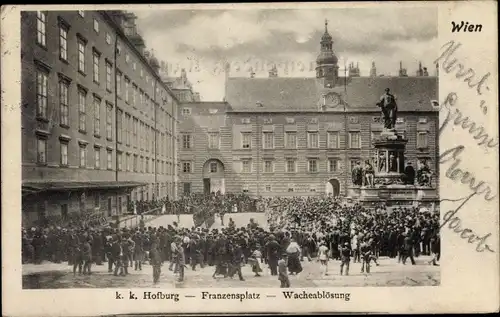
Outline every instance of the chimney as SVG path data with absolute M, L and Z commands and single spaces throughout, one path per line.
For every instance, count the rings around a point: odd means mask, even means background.
M 375 67 L 375 62 L 372 62 L 372 66 L 370 72 L 370 77 L 375 77 L 377 76 L 376 65 Z
M 269 72 L 269 77 L 272 78 L 278 77 L 278 73 L 277 70 L 276 65 L 273 65 L 272 69 Z
M 419 62 L 419 67 L 417 71 L 417 76 L 423 76 L 423 71 L 421 62 Z

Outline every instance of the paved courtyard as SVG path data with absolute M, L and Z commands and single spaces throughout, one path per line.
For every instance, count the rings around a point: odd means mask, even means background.
M 142 271 L 129 270 L 130 274 L 126 276 L 114 276 L 107 272 L 107 264 L 100 266 L 94 265 L 92 276 L 79 275 L 73 276 L 72 267 L 66 264 L 43 263 L 39 265 L 27 264 L 23 265 L 23 288 L 27 289 L 40 288 L 160 288 L 192 288 L 227 287 L 232 288 L 279 287 L 280 283 L 275 276 L 271 276 L 268 269 L 264 269 L 261 277 L 254 277 L 249 264 L 241 269 L 246 281 L 239 281 L 236 275 L 234 279 L 219 277 L 212 279 L 213 267 L 197 268 L 195 272 L 189 268 L 185 270 L 185 281 L 181 283 L 176 283 L 176 277 L 168 268 L 168 263 L 163 264 L 160 282 L 155 285 L 152 281 L 152 266 L 144 265 Z M 361 263 L 351 263 L 350 276 L 341 276 L 339 270 L 339 261 L 329 261 L 329 273 L 326 277 L 320 274 L 320 264 L 314 260 L 310 262 L 306 260 L 302 262 L 304 271 L 297 276 L 290 276 L 292 287 L 321 287 L 358 286 L 436 286 L 440 284 L 440 267 L 426 264 L 429 258 L 424 256 L 416 259 L 416 265 L 408 264 L 404 265 L 397 263 L 397 260 L 383 257 L 379 259 L 380 266 L 372 266 L 372 272 L 368 274 L 360 273 Z

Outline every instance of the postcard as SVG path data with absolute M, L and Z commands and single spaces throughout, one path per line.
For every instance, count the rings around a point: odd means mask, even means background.
M 152 5 L 44 5 L 2 6 L 2 83 L 2 269 L 3 316 L 88 316 L 136 313 L 195 314 L 247 313 L 421 313 L 494 312 L 499 310 L 498 92 L 497 3 L 492 1 L 442 2 L 287 3 Z

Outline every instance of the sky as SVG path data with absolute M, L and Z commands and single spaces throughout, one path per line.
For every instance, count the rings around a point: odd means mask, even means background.
M 195 91 L 200 93 L 202 101 L 221 101 L 224 96 L 224 79 L 223 66 L 226 61 L 230 64 L 230 77 L 249 77 L 251 67 L 258 77 L 267 77 L 270 68 L 276 63 L 279 77 L 315 77 L 315 61 L 320 49 L 320 39 L 325 30 L 325 19 L 328 19 L 328 30 L 333 39 L 333 50 L 339 60 L 340 76 L 344 73 L 344 64 L 359 63 L 361 76 L 368 76 L 373 61 L 379 75 L 398 75 L 400 60 L 410 75 L 414 75 L 420 62 L 434 74 L 432 63 L 438 54 L 437 9 L 429 7 L 378 6 L 370 8 L 288 9 L 233 9 L 229 10 L 209 9 L 190 10 L 174 9 L 136 10 L 138 31 L 144 38 L 148 50 L 153 50 L 154 55 L 168 64 L 169 76 L 179 76 L 181 68 L 185 68 Z

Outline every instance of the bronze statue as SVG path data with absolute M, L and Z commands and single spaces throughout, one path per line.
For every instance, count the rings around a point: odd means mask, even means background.
M 397 106 L 395 96 L 390 93 L 390 89 L 386 87 L 385 93 L 377 104 L 377 106 L 381 108 L 382 114 L 384 118 L 384 127 L 387 129 L 395 129 L 396 120 L 397 116 Z

